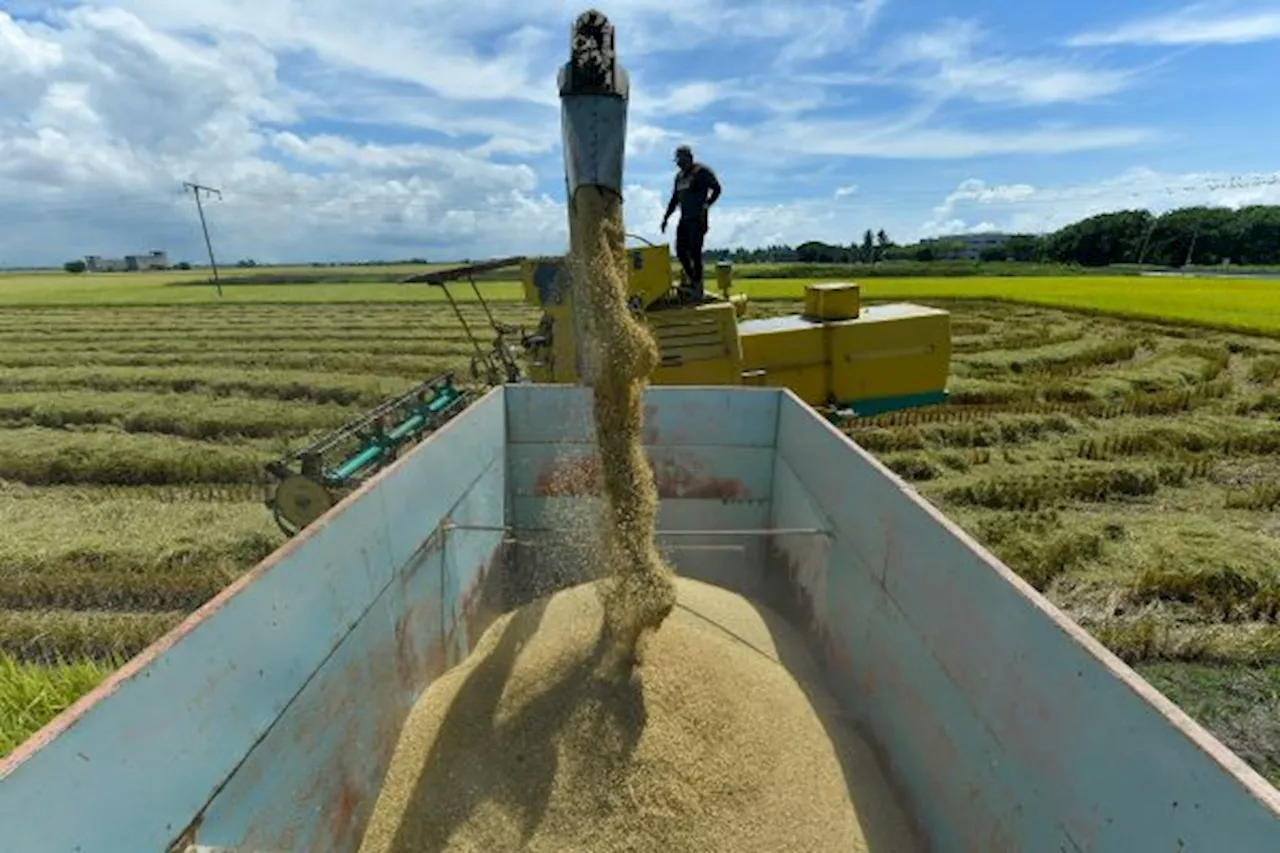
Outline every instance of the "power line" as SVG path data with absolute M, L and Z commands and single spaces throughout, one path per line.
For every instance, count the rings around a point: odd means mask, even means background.
M 220 190 L 189 182 L 184 182 L 184 189 L 189 189 L 193 191 L 211 264 L 215 285 L 220 298 L 222 293 L 217 265 L 214 255 L 200 198 L 201 191 L 211 194 L 215 194 L 221 199 L 222 195 Z

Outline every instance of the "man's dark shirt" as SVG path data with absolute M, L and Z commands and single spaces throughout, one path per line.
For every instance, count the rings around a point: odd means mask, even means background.
M 719 190 L 718 180 L 713 170 L 696 162 L 688 172 L 677 172 L 674 182 L 672 201 L 678 201 L 682 222 L 694 222 L 698 220 L 707 204 L 708 195 Z

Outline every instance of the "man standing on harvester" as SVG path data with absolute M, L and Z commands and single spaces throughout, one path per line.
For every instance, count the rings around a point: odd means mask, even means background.
M 681 216 L 677 229 L 677 254 L 683 269 L 684 284 L 682 288 L 696 302 L 701 302 L 704 294 L 702 253 L 705 235 L 708 229 L 708 210 L 721 195 L 721 187 L 715 174 L 708 166 L 695 162 L 690 146 L 682 145 L 675 150 L 675 161 L 680 169 L 675 178 L 673 192 L 661 226 L 664 234 L 670 217 L 679 205 Z

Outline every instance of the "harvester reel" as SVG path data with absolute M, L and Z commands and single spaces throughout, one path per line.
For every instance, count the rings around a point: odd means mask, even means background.
M 277 523 L 291 535 L 311 524 L 331 508 L 334 504 L 333 498 L 324 486 L 307 476 L 295 473 L 283 480 L 277 488 L 273 505 Z

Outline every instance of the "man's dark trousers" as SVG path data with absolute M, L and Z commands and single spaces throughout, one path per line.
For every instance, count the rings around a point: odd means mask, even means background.
M 676 243 L 677 255 L 695 296 L 700 301 L 703 297 L 704 290 L 703 281 L 703 261 L 702 257 L 705 234 L 704 223 L 697 217 L 682 217 L 678 225 Z

